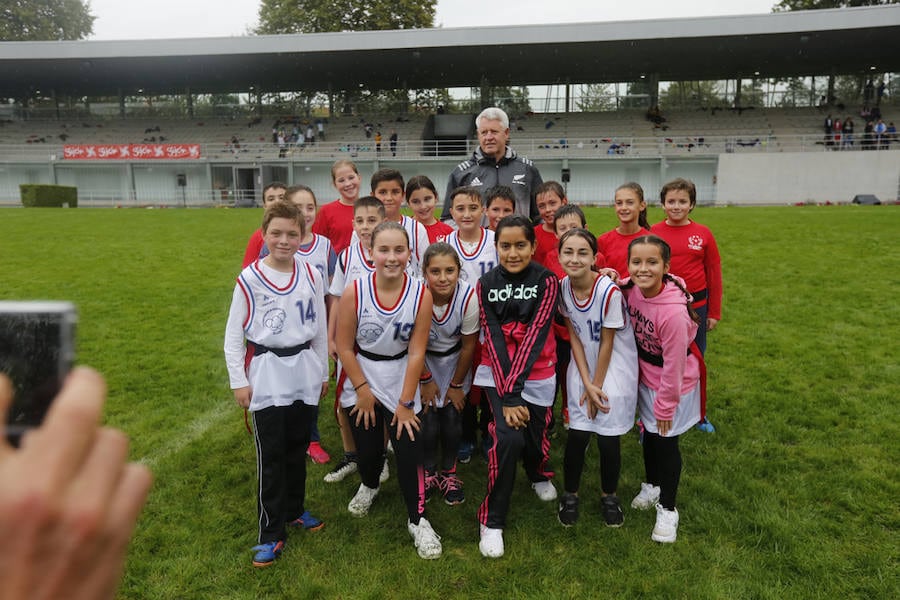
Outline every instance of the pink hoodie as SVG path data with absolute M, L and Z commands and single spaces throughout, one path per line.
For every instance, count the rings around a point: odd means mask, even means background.
M 626 298 L 639 352 L 640 382 L 656 392 L 654 415 L 661 420 L 669 420 L 673 418 L 681 396 L 695 387 L 699 381 L 699 364 L 696 357 L 688 354 L 688 349 L 695 337 L 698 326 L 690 317 L 686 307 L 689 298 L 671 281 L 667 281 L 658 295 L 647 299 L 637 286 L 621 289 Z M 682 279 L 672 276 L 682 284 Z

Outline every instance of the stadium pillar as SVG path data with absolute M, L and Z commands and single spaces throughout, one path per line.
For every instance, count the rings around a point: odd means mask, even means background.
M 658 106 L 659 100 L 659 73 L 651 73 L 648 77 L 648 91 L 650 104 L 650 108 Z
M 125 180 L 127 188 L 126 192 L 128 203 L 137 204 L 137 200 L 133 166 L 131 162 L 125 162 Z
M 125 96 L 123 91 L 120 87 L 118 90 L 119 116 L 122 118 L 126 117 L 125 116 Z
M 192 119 L 194 115 L 193 96 L 190 87 L 187 87 L 185 92 L 186 96 L 186 100 L 188 115 Z
M 733 106 L 737 107 L 741 106 L 742 90 L 742 80 L 739 76 L 735 82 L 735 92 Z
M 567 79 L 565 86 L 565 112 L 567 115 L 570 111 L 570 84 Z
M 334 94 L 331 82 L 329 80 L 327 92 L 328 96 L 328 117 L 330 118 L 334 116 Z

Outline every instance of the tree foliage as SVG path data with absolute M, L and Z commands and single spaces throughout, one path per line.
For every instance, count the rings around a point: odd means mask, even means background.
M 580 98 L 576 99 L 575 104 L 579 111 L 588 112 L 598 112 L 606 110 L 614 110 L 616 106 L 615 94 L 610 85 L 604 84 L 588 84 L 582 91 Z
M 90 13 L 88 4 L 82 0 L 4 0 L 0 5 L 0 41 L 76 40 L 85 38 L 92 33 L 95 17 Z
M 900 2 L 900 0 L 782 0 L 772 8 L 774 12 L 842 8 L 866 6 L 873 6 L 895 4 Z
M 259 24 L 255 31 L 260 34 L 304 33 L 429 28 L 433 26 L 436 0 L 262 0 L 259 11 Z

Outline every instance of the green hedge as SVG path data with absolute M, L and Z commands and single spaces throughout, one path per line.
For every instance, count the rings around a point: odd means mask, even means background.
M 28 207 L 60 207 L 67 206 L 71 208 L 77 207 L 77 187 L 69 186 L 42 184 L 20 184 L 20 195 L 23 206 Z

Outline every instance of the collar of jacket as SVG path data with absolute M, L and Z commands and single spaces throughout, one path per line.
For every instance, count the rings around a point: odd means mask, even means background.
M 504 165 L 516 159 L 517 155 L 513 149 L 507 145 L 505 149 L 505 155 L 499 161 L 495 161 L 492 157 L 486 156 L 483 152 L 480 146 L 474 151 L 473 158 L 477 164 L 486 164 L 493 165 L 497 164 Z

